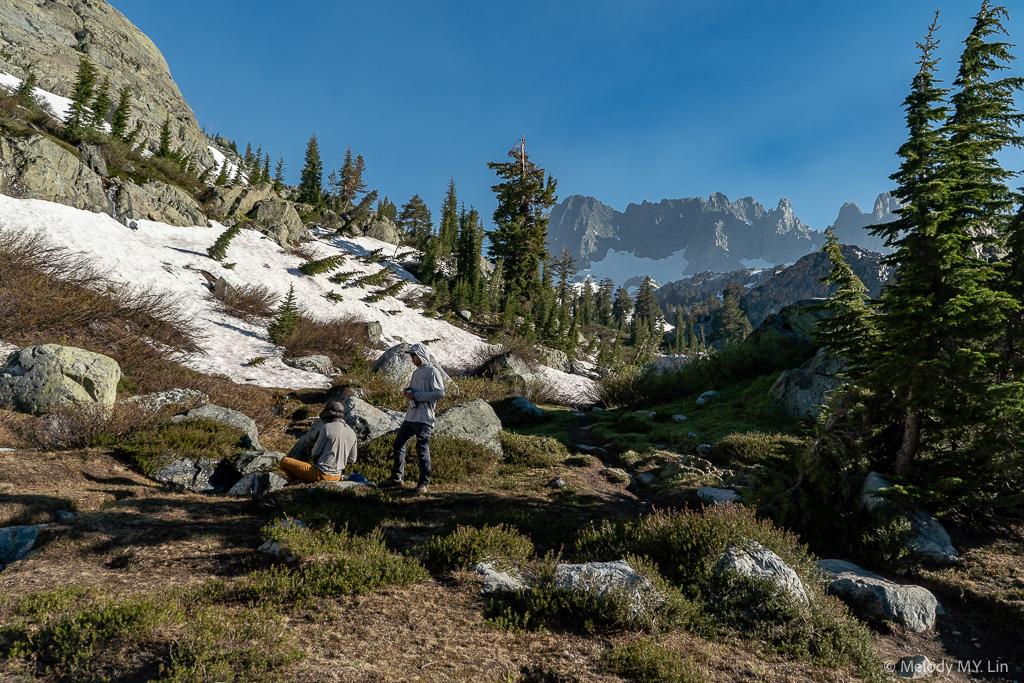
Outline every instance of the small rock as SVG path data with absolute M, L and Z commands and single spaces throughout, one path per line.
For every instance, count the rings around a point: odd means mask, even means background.
M 567 485 L 563 478 L 553 478 L 548 484 L 548 486 L 554 489 L 562 489 Z
M 612 562 L 595 562 L 580 564 L 557 564 L 555 571 L 555 585 L 562 590 L 579 591 L 603 597 L 613 593 L 625 592 L 631 604 L 631 612 L 634 617 L 649 613 L 663 604 L 664 600 L 645 577 L 635 572 L 625 559 Z
M 306 356 L 283 359 L 284 364 L 290 367 L 304 371 L 329 376 L 333 374 L 335 370 L 333 364 L 328 356 L 324 355 L 310 355 Z
M 935 672 L 936 668 L 925 655 L 921 655 L 902 657 L 896 664 L 895 672 L 899 677 L 912 680 L 928 678 Z
M 136 403 L 154 413 L 166 407 L 178 407 L 190 409 L 208 403 L 209 399 L 208 395 L 198 390 L 177 388 L 154 393 L 126 398 L 123 402 L 128 403 Z
M 728 489 L 709 487 L 702 487 L 697 490 L 697 496 L 702 500 L 713 505 L 726 505 L 739 500 L 740 496 L 732 489 Z
M 696 401 L 696 406 L 704 406 L 712 400 L 720 395 L 719 391 L 710 390 L 705 392 L 698 397 Z
M 261 495 L 282 489 L 288 482 L 282 477 L 274 473 L 252 472 L 242 477 L 228 492 L 229 495 L 251 495 L 249 496 Z
M 650 484 L 655 478 L 653 474 L 647 472 L 641 473 L 637 475 L 637 479 L 644 484 Z
M 530 589 L 522 579 L 505 572 L 499 571 L 490 562 L 482 562 L 474 566 L 473 570 L 481 576 L 482 585 L 481 594 L 487 594 L 521 591 Z
M 243 476 L 269 469 L 273 469 L 285 457 L 284 453 L 273 451 L 243 451 L 238 457 L 235 463 L 235 468 L 239 475 Z
M 675 414 L 672 418 L 674 422 L 679 423 L 686 421 L 688 420 L 687 416 L 679 414 Z
M 699 455 L 709 455 L 714 453 L 715 449 L 714 445 L 710 444 L 702 444 L 697 446 L 696 450 Z
M 698 436 L 696 433 L 691 431 L 692 432 L 688 432 L 689 439 L 690 438 L 696 439 Z
M 543 417 L 544 413 L 539 407 L 524 397 L 518 397 L 511 402 L 511 407 L 520 413 L 527 416 L 536 418 Z
M 655 417 L 657 415 L 656 411 L 642 410 L 638 410 L 634 412 L 639 415 L 651 418 Z
M 346 480 L 340 480 L 338 481 L 323 481 L 316 484 L 313 488 L 322 488 L 327 489 L 342 490 L 363 487 L 375 487 L 376 485 L 371 482 L 362 482 Z
M 604 468 L 598 472 L 612 483 L 628 483 L 630 480 L 630 475 L 624 470 L 617 468 Z
M 78 520 L 78 515 L 72 512 L 64 510 L 58 510 L 55 514 L 57 521 L 63 524 L 69 524 L 74 522 Z
M 467 310 L 460 310 L 458 313 L 459 317 L 466 321 L 470 321 L 472 318 L 472 313 Z
M 585 413 L 581 411 L 575 410 L 571 411 L 571 415 L 575 416 L 576 417 L 584 417 Z

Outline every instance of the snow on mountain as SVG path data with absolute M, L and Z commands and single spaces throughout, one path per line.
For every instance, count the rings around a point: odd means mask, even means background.
M 187 366 L 207 374 L 224 374 L 235 382 L 282 388 L 321 388 L 330 385 L 326 377 L 288 367 L 281 360 L 282 349 L 270 342 L 265 327 L 244 322 L 221 312 L 211 294 L 204 271 L 233 285 L 260 284 L 282 299 L 293 286 L 299 307 L 309 316 L 324 319 L 343 317 L 382 324 L 382 340 L 388 346 L 404 342 L 427 342 L 438 363 L 454 374 L 476 366 L 479 354 L 491 348 L 484 339 L 432 317 L 392 296 L 371 304 L 361 300 L 378 288 L 329 284 L 326 275 L 308 277 L 297 270 L 304 261 L 254 230 L 242 230 L 229 245 L 225 261 L 236 265 L 230 269 L 208 257 L 206 250 L 226 228 L 214 221 L 211 227 L 177 227 L 139 219 L 136 231 L 105 214 L 89 212 L 46 201 L 13 198 L 0 194 L 0 230 L 27 231 L 83 255 L 114 281 L 176 294 L 201 332 L 203 353 L 190 355 L 183 360 Z M 356 272 L 354 279 L 390 267 L 398 278 L 413 277 L 399 266 L 361 263 L 356 257 L 382 248 L 389 256 L 397 247 L 368 237 L 333 237 L 308 244 L 317 257 L 348 255 L 340 270 Z M 552 370 L 543 375 L 564 399 L 595 396 L 595 384 L 589 379 Z M 246 361 L 258 357 L 267 358 L 263 364 L 252 368 Z M 343 297 L 341 302 L 326 298 L 328 291 Z M 405 292 L 422 287 L 413 280 Z
M 608 277 L 620 285 L 640 273 L 651 276 L 655 280 L 663 282 L 681 279 L 689 263 L 685 257 L 686 247 L 670 254 L 664 258 L 656 259 L 636 256 L 634 253 L 614 250 L 610 249 L 600 261 L 591 262 L 588 268 L 579 272 L 578 277 L 584 278 L 589 276 L 597 282 Z
M 33 89 L 33 95 L 38 99 L 47 103 L 54 114 L 62 121 L 66 121 L 69 115 L 72 101 L 68 98 L 57 95 L 37 87 Z M 22 85 L 22 80 L 5 72 L 0 71 L 0 85 L 12 91 L 16 90 Z

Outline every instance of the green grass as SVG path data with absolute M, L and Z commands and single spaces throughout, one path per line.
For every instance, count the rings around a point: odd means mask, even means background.
M 138 471 L 148 476 L 174 460 L 185 458 L 195 459 L 207 458 L 219 461 L 237 456 L 241 449 L 239 443 L 243 434 L 240 429 L 205 420 L 192 420 L 176 423 L 164 422 L 150 426 L 123 438 L 99 438 L 93 445 L 110 447 L 116 455 L 127 458 Z
M 517 569 L 523 566 L 534 552 L 534 545 L 529 539 L 510 527 L 500 524 L 496 526 L 485 525 L 481 528 L 460 525 L 451 533 L 446 536 L 432 539 L 424 548 L 425 557 L 429 564 L 446 569 L 462 568 L 467 569 L 481 562 L 488 561 L 500 567 Z
M 639 680 L 651 683 L 701 683 L 707 679 L 700 667 L 680 654 L 649 639 L 644 639 L 613 647 L 601 657 L 609 671 L 631 680 Z

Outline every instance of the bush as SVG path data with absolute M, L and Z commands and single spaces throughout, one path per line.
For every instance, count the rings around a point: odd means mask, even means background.
M 602 660 L 611 672 L 632 680 L 640 680 L 652 683 L 699 683 L 708 679 L 700 667 L 686 659 L 678 653 L 649 640 L 640 640 L 629 644 L 617 646 L 604 653 Z
M 227 314 L 247 322 L 257 324 L 263 323 L 275 313 L 274 308 L 278 297 L 271 292 L 266 286 L 248 283 L 237 287 L 226 284 L 223 280 L 219 280 L 212 291 L 212 296 L 219 302 L 221 310 Z
M 55 408 L 48 414 L 32 423 L 33 431 L 27 436 L 38 447 L 44 449 L 67 449 L 80 448 L 102 441 L 127 436 L 153 423 L 156 417 L 152 412 L 134 403 L 118 403 L 111 407 L 95 405 L 66 405 Z
M 809 446 L 806 439 L 786 434 L 757 432 L 732 433 L 719 442 L 715 453 L 728 461 L 747 465 L 752 464 L 767 464 L 773 461 L 788 461 Z
M 473 480 L 491 471 L 496 464 L 496 456 L 491 451 L 474 442 L 443 436 L 432 436 L 430 442 L 432 482 L 438 484 L 458 484 Z M 354 468 L 372 481 L 382 481 L 390 477 L 393 464 L 394 435 L 386 435 L 359 447 L 359 460 Z M 407 444 L 405 478 L 410 481 L 419 480 L 418 459 L 415 453 L 415 438 Z
M 481 562 L 487 561 L 505 568 L 521 568 L 534 552 L 533 543 L 515 530 L 502 524 L 496 526 L 485 525 L 481 528 L 466 526 L 458 526 L 451 534 L 431 540 L 424 548 L 425 556 L 428 563 L 446 569 L 468 569 Z
M 554 466 L 562 462 L 569 454 L 565 446 L 555 438 L 514 434 L 503 430 L 499 435 L 499 439 L 502 445 L 505 463 L 514 467 L 531 468 L 546 468 Z
M 349 367 L 355 360 L 357 353 L 369 345 L 365 323 L 343 318 L 328 320 L 313 319 L 303 316 L 299 316 L 293 328 L 274 342 L 284 347 L 286 358 L 316 354 L 327 355 L 335 366 L 343 368 Z
M 116 454 L 128 458 L 137 470 L 148 476 L 174 460 L 182 458 L 198 459 L 207 458 L 219 461 L 237 455 L 242 434 L 241 430 L 218 423 L 204 420 L 191 420 L 178 423 L 164 422 L 153 424 L 122 439 L 101 438 L 94 440 L 94 445 L 112 447 Z
M 642 597 L 639 606 L 629 590 L 614 590 L 602 595 L 595 592 L 562 589 L 555 584 L 555 572 L 559 557 L 550 554 L 537 566 L 531 590 L 492 595 L 487 608 L 489 622 L 501 628 L 518 631 L 545 628 L 591 633 L 628 629 L 659 630 L 676 623 L 688 622 L 695 613 L 693 605 L 663 579 L 652 565 L 635 556 L 627 555 L 626 559 L 636 572 L 646 577 L 656 592 Z
M 342 254 L 334 256 L 315 260 L 311 260 L 299 266 L 299 271 L 308 276 L 313 276 L 335 270 L 343 264 L 346 256 Z
M 241 230 L 241 224 L 236 224 L 226 229 L 207 250 L 208 255 L 216 261 L 221 262 L 226 256 L 226 252 L 229 245 L 232 240 Z
M 411 558 L 392 555 L 385 547 L 382 532 L 378 529 L 363 537 L 354 536 L 345 528 L 336 531 L 329 528 L 320 531 L 292 526 L 270 526 L 266 531 L 268 538 L 280 543 L 300 564 L 298 568 L 278 567 L 253 572 L 227 593 L 231 598 L 250 603 L 267 603 L 274 604 L 295 603 L 301 606 L 312 606 L 317 599 L 359 594 L 390 585 L 405 585 L 425 582 L 430 576 L 420 563 Z

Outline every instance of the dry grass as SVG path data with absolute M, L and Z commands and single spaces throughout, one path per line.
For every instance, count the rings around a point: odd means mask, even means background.
M 256 284 L 246 284 L 239 286 L 231 286 L 221 279 L 216 284 L 210 295 L 218 301 L 221 310 L 227 314 L 249 323 L 257 324 L 264 323 L 275 314 L 278 297 L 265 286 Z
M 369 346 L 365 322 L 346 319 L 320 320 L 300 316 L 294 330 L 283 339 L 281 344 L 285 349 L 285 357 L 297 357 L 316 354 L 328 356 L 336 367 L 347 368 L 351 367 L 358 354 Z

